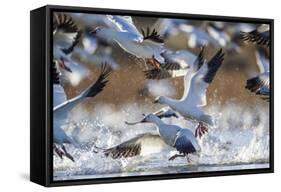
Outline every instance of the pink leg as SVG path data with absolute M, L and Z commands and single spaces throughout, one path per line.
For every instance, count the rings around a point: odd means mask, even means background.
M 206 133 L 208 132 L 208 129 L 204 126 L 205 125 L 201 122 L 200 121 L 195 131 L 195 137 L 199 137 L 199 139 Z
M 151 65 L 155 67 L 156 69 L 160 69 L 160 64 L 154 57 L 154 56 L 151 58 L 147 59 L 147 61 L 146 62 Z

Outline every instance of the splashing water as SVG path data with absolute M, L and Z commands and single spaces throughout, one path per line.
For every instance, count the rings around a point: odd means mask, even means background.
M 230 170 L 242 169 L 263 168 L 269 167 L 269 107 L 266 105 L 259 105 L 251 107 L 234 103 L 229 103 L 222 106 L 210 106 L 205 110 L 215 118 L 216 125 L 209 128 L 209 132 L 198 142 L 201 146 L 201 153 L 194 155 L 190 155 L 191 162 L 188 163 L 185 158 L 179 158 L 172 161 L 168 161 L 169 157 L 177 152 L 169 146 L 165 147 L 156 153 L 148 154 L 125 159 L 115 160 L 109 157 L 105 157 L 102 152 L 96 153 L 94 145 L 105 149 L 116 145 L 133 137 L 138 134 L 149 132 L 155 133 L 157 130 L 155 126 L 151 124 L 141 124 L 133 126 L 129 126 L 124 123 L 126 121 L 136 121 L 142 118 L 142 113 L 148 113 L 157 110 L 160 106 L 151 106 L 147 104 L 130 103 L 121 107 L 105 104 L 100 104 L 96 105 L 92 112 L 87 111 L 81 106 L 74 109 L 71 114 L 71 121 L 67 122 L 63 128 L 70 135 L 76 140 L 81 143 L 81 147 L 78 148 L 71 145 L 66 145 L 67 150 L 74 156 L 75 161 L 74 163 L 67 159 L 62 160 L 54 155 L 54 180 L 81 179 L 90 178 L 122 176 L 137 175 L 149 175 L 173 173 Z M 194 131 L 197 125 L 181 118 L 172 118 L 163 120 L 170 124 L 175 124 L 190 129 Z

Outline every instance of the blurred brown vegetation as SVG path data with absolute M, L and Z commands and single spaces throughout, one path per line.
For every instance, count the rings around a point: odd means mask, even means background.
M 250 44 L 239 42 L 243 51 L 239 54 L 228 52 L 225 53 L 225 59 L 223 64 L 209 88 L 207 94 L 208 103 L 221 104 L 230 101 L 247 105 L 267 105 L 267 102 L 262 100 L 253 93 L 250 92 L 244 88 L 247 79 L 251 77 L 251 74 L 258 73 L 258 68 L 256 64 L 256 60 L 255 53 L 256 47 Z M 122 50 L 118 45 L 113 45 L 113 57 L 120 65 L 120 69 L 112 73 L 109 78 L 109 82 L 103 91 L 96 97 L 87 101 L 86 105 L 90 107 L 98 102 L 104 102 L 119 105 L 130 101 L 147 102 L 153 99 L 142 93 L 143 85 L 144 87 L 145 78 L 142 71 L 145 70 L 144 63 L 141 59 L 138 59 Z M 88 78 L 84 79 L 80 85 L 76 87 L 66 84 L 64 85 L 68 98 L 72 98 L 78 94 L 97 78 L 99 71 L 99 67 L 92 64 L 85 65 L 90 69 L 91 74 Z M 199 53 L 198 49 L 192 50 L 187 48 L 187 38 L 179 36 L 165 40 L 165 44 L 168 48 L 179 49 L 187 49 L 195 53 Z M 169 79 L 176 88 L 176 98 L 180 98 L 183 92 L 183 78 L 181 78 Z M 133 18 L 135 23 L 138 28 L 145 27 L 152 25 L 155 20 L 154 18 Z M 209 59 L 220 47 L 206 46 L 206 57 Z

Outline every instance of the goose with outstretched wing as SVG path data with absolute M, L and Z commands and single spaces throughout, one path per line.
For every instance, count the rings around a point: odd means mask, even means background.
M 194 72 L 194 69 L 198 67 L 195 66 L 201 63 L 202 66 L 203 58 L 204 46 L 203 46 L 200 51 L 201 52 L 197 56 L 191 52 L 186 50 L 182 50 L 174 51 L 167 50 L 161 53 L 164 59 L 164 63 L 161 64 L 161 68 L 160 69 L 156 68 L 144 71 L 145 77 L 148 79 L 155 79 L 159 80 L 162 79 L 180 77 L 184 76 L 188 73 Z
M 53 17 L 53 59 L 58 61 L 60 66 L 61 67 L 66 70 L 70 72 L 71 72 L 71 70 L 67 65 L 66 67 L 65 61 L 71 61 L 69 54 L 73 51 L 74 48 L 78 43 L 82 34 L 81 30 L 79 30 L 77 26 L 70 16 L 67 15 L 62 13 L 55 13 Z
M 103 90 L 106 85 L 108 81 L 107 79 L 111 71 L 111 70 L 108 66 L 104 65 L 103 65 L 101 69 L 101 72 L 96 82 L 91 85 L 81 93 L 77 96 L 62 103 L 53 107 L 53 115 L 54 119 L 53 124 L 53 133 L 54 149 L 57 154 L 62 158 L 62 156 L 65 156 L 74 161 L 73 157 L 67 152 L 63 144 L 66 143 L 77 145 L 77 142 L 73 140 L 71 136 L 66 133 L 62 127 L 65 123 L 67 119 L 69 112 L 76 106 L 80 103 L 88 98 L 94 97 L 95 96 Z M 62 150 L 57 146 L 61 146 Z
M 202 58 L 196 60 L 196 63 L 189 73 L 186 74 L 184 78 L 184 92 L 182 98 L 178 100 L 170 98 L 163 96 L 157 97 L 154 102 L 162 104 L 167 105 L 174 110 L 184 117 L 184 118 L 194 120 L 198 122 L 200 127 L 202 126 L 206 129 L 205 125 L 213 125 L 214 123 L 212 117 L 204 112 L 202 108 L 207 105 L 206 98 L 206 92 L 209 85 L 213 80 L 224 59 L 224 54 L 221 48 L 213 57 L 213 58 L 206 62 Z
M 71 110 L 78 104 L 87 98 L 93 97 L 100 93 L 106 85 L 108 81 L 107 78 L 109 75 L 111 71 L 111 69 L 106 65 L 102 65 L 101 70 L 101 72 L 98 78 L 95 83 L 94 83 L 81 93 L 77 96 L 69 100 L 68 100 L 61 104 L 53 108 L 54 116 L 59 117 L 63 116 L 68 112 Z
M 260 97 L 266 100 L 269 100 L 270 92 L 270 74 L 269 59 L 265 56 L 264 52 L 260 49 L 259 48 L 256 52 L 256 62 L 258 66 L 260 73 L 257 75 L 247 80 L 245 88 L 251 91 L 251 92 L 255 92 L 256 94 L 262 96 Z
M 110 39 L 114 40 L 122 49 L 138 58 L 142 58 L 148 63 L 155 66 L 155 67 L 159 68 L 160 64 L 158 61 L 163 62 L 163 58 L 161 54 L 163 47 L 164 40 L 160 36 L 155 29 L 151 31 L 149 27 L 145 30 L 141 29 L 141 31 L 138 30 L 133 22 L 132 18 L 129 16 L 116 16 L 108 15 L 107 17 L 115 26 L 114 30 L 113 28 L 98 27 L 94 30 L 93 30 L 92 34 L 98 37 Z
M 270 46 L 270 28 L 269 24 L 263 24 L 261 25 L 255 29 L 249 32 L 244 32 L 242 31 L 240 32 L 241 36 L 242 39 L 247 42 L 251 42 L 260 45 Z
M 152 123 L 157 126 L 158 134 L 146 133 L 138 135 L 118 145 L 105 150 L 104 151 L 105 156 L 110 156 L 115 159 L 120 158 L 124 158 L 131 157 L 143 154 L 144 148 L 150 146 L 156 148 L 155 152 L 161 152 L 158 150 L 168 146 L 175 148 L 179 153 L 173 156 L 168 159 L 173 160 L 178 157 L 186 157 L 189 162 L 188 154 L 199 152 L 201 149 L 196 138 L 198 137 L 197 133 L 193 134 L 189 129 L 183 128 L 176 125 L 172 125 L 164 123 L 157 115 L 153 114 L 148 114 L 138 123 Z M 200 132 L 200 134 L 203 134 L 207 131 L 201 130 L 196 130 L 196 132 Z

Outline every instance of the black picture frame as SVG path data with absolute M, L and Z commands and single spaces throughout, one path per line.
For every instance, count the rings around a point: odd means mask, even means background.
M 156 12 L 129 10 L 108 9 L 98 8 L 78 7 L 47 5 L 46 6 L 30 11 L 30 43 L 31 47 L 30 52 L 31 68 L 30 85 L 30 121 L 31 125 L 30 130 L 30 180 L 41 185 L 48 186 L 80 185 L 85 184 L 111 183 L 120 182 L 143 181 L 151 180 L 174 179 L 218 176 L 235 175 L 266 173 L 274 173 L 274 76 L 274 20 L 270 19 L 235 17 L 223 16 L 203 15 L 176 13 Z M 111 178 L 85 179 L 77 180 L 53 181 L 52 128 L 52 98 L 51 77 L 52 45 L 52 15 L 53 11 L 66 12 L 92 13 L 99 14 L 113 14 L 137 16 L 156 17 L 183 18 L 189 19 L 221 21 L 256 23 L 270 24 L 270 33 L 271 43 L 269 48 L 270 58 L 270 80 L 271 84 L 270 103 L 270 164 L 270 168 L 224 171 L 220 171 L 189 173 L 159 175 L 139 176 L 131 176 Z

